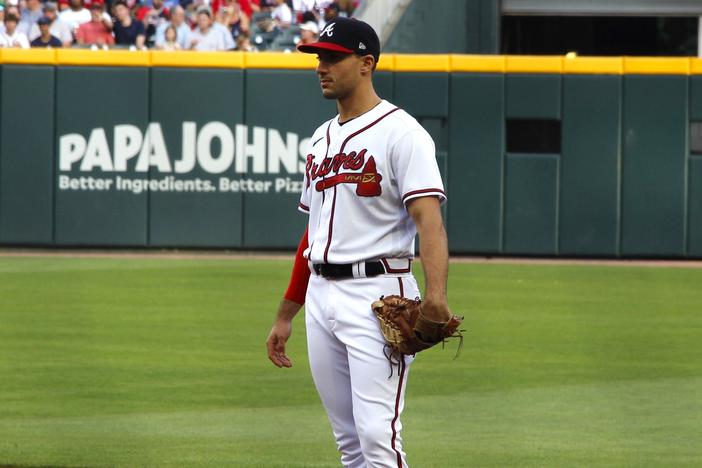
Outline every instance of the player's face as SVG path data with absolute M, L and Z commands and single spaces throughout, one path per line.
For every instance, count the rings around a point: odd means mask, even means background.
M 360 57 L 354 54 L 347 54 L 335 52 L 319 51 L 318 56 L 318 65 L 316 70 L 318 75 L 323 96 L 328 99 L 340 99 L 352 93 L 360 81 L 361 75 L 360 69 L 362 62 Z

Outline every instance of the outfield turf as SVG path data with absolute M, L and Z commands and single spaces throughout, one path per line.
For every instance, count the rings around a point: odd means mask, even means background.
M 119 467 L 159 466 L 264 467 L 337 467 L 338 457 L 327 421 L 312 384 L 305 354 L 304 319 L 297 317 L 289 350 L 295 366 L 288 370 L 277 369 L 267 361 L 264 342 L 289 271 L 290 261 L 259 260 L 95 259 L 0 257 L 0 465 Z M 467 338 L 460 358 L 452 360 L 456 343 L 422 353 L 411 369 L 404 420 L 408 460 L 414 468 L 491 466 L 495 467 L 702 466 L 702 269 L 564 265 L 452 264 L 448 297 L 455 311 L 466 315 Z

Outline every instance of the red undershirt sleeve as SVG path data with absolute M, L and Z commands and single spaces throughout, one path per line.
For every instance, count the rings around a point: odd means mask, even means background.
M 310 275 L 310 271 L 307 260 L 303 255 L 308 246 L 308 232 L 305 230 L 298 247 L 288 287 L 284 295 L 285 300 L 286 299 L 302 305 L 305 303 L 306 292 Z

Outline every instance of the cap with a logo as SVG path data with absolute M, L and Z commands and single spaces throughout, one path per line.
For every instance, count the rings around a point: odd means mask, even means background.
M 317 42 L 298 45 L 298 50 L 305 53 L 317 53 L 322 50 L 361 55 L 372 55 L 377 63 L 380 53 L 380 48 L 379 39 L 376 33 L 371 26 L 364 22 L 353 18 L 339 18 L 327 24 L 320 34 Z

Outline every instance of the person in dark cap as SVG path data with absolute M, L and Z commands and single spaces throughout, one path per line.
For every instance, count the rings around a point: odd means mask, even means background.
M 313 379 L 329 418 L 344 467 L 407 467 L 401 432 L 407 374 L 415 355 L 404 355 L 388 347 L 371 306 L 382 296 L 397 295 L 414 299 L 421 293 L 412 272 L 415 238 L 418 233 L 426 286 L 419 314 L 428 323 L 445 324 L 452 316 L 447 303 L 448 245 L 439 205 L 447 200 L 437 163 L 434 142 L 424 128 L 406 112 L 378 96 L 371 80 L 381 56 L 378 35 L 365 21 L 339 17 L 325 26 L 316 42 L 298 45 L 298 51 L 318 55 L 316 73 L 323 98 L 336 101 L 338 114 L 321 125 L 310 138 L 304 153 L 307 157 L 299 210 L 309 215 L 307 228 L 301 239 L 288 288 L 280 304 L 267 341 L 268 358 L 278 367 L 292 367 L 285 346 L 292 332 L 292 320 L 304 303 L 309 361 Z
M 42 8 L 43 16 L 47 18 L 51 21 L 50 26 L 50 34 L 61 41 L 63 47 L 69 47 L 72 45 L 74 38 L 70 26 L 62 21 L 58 19 L 58 7 L 56 2 L 48 1 L 44 3 Z M 32 41 L 40 36 L 40 29 L 37 23 L 31 30 L 29 37 Z
M 46 16 L 42 16 L 36 21 L 40 31 L 40 35 L 38 37 L 31 41 L 31 47 L 54 48 L 58 48 L 62 47 L 62 43 L 60 39 L 52 35 L 50 31 L 52 20 Z

